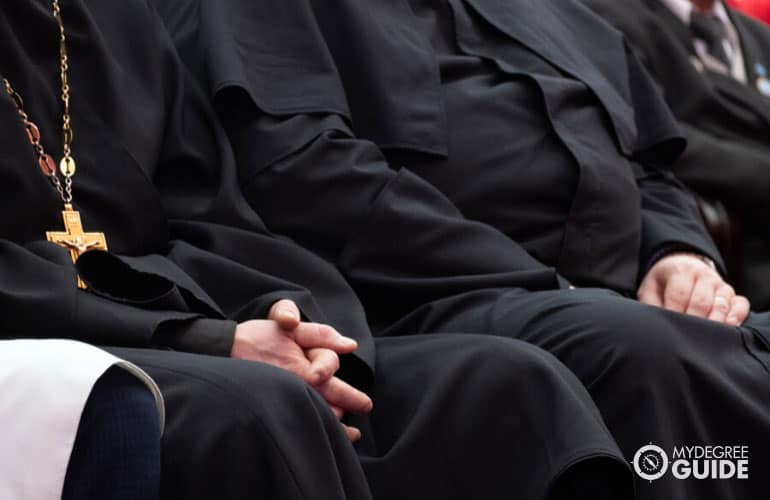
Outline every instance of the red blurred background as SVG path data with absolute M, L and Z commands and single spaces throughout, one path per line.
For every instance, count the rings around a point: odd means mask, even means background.
M 770 0 L 727 0 L 728 4 L 737 9 L 742 11 L 747 14 L 770 24 Z

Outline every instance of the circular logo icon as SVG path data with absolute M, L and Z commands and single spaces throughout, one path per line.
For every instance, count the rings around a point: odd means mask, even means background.
M 639 449 L 635 455 L 632 463 L 637 474 L 643 479 L 650 481 L 657 480 L 664 476 L 668 469 L 669 464 L 669 460 L 665 451 L 658 446 L 650 444 Z

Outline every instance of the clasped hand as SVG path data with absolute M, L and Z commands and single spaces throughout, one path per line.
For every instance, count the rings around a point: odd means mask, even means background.
M 289 300 L 282 300 L 273 305 L 266 320 L 252 320 L 237 325 L 231 356 L 235 358 L 266 363 L 294 373 L 310 385 L 322 396 L 340 420 L 346 413 L 363 414 L 370 412 L 373 404 L 368 396 L 335 376 L 340 366 L 339 355 L 351 353 L 357 348 L 357 343 L 352 339 L 344 337 L 330 326 L 300 321 L 300 313 L 295 303 Z M 343 424 L 350 441 L 357 441 L 361 435 L 358 429 Z

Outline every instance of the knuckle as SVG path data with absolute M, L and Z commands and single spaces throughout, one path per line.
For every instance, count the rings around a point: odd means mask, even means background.
M 331 351 L 329 355 L 330 359 L 330 364 L 332 371 L 332 373 L 336 373 L 340 368 L 340 361 L 339 357 L 336 353 L 332 352 Z
M 727 301 L 722 300 L 718 300 L 714 302 L 713 309 L 718 312 L 722 313 L 726 313 L 729 309 L 729 305 Z
M 325 380 L 332 376 L 334 372 L 333 368 L 331 366 L 327 365 L 320 368 L 319 373 L 324 380 Z
M 330 327 L 326 325 L 318 325 L 318 334 L 319 340 L 325 343 L 330 343 L 335 339 L 335 335 L 334 330 Z
M 338 384 L 334 383 L 334 379 L 330 379 L 324 386 L 324 393 L 327 399 L 334 401 L 341 401 L 341 392 L 340 388 Z
M 688 294 L 684 289 L 676 287 L 678 288 L 673 288 L 667 289 L 665 296 L 668 302 L 678 306 L 683 306 L 687 304 Z
M 301 324 L 300 328 L 296 329 L 296 338 L 298 343 L 302 344 L 303 347 L 314 347 L 318 344 L 318 339 L 317 328 L 312 324 Z
M 325 340 L 323 330 L 320 325 L 313 323 L 311 326 L 310 331 L 312 331 L 313 345 L 315 346 L 319 346 L 323 344 Z
M 335 353 L 326 352 L 322 359 L 322 364 L 324 371 L 324 375 L 330 376 L 336 372 L 339 368 L 339 360 Z
M 278 362 L 278 366 L 283 369 L 290 372 L 303 378 L 307 375 L 307 369 L 300 363 L 294 360 L 290 359 L 284 359 Z
M 693 296 L 690 304 L 693 309 L 702 310 L 708 309 L 711 306 L 712 302 L 711 298 L 706 295 L 699 294 Z

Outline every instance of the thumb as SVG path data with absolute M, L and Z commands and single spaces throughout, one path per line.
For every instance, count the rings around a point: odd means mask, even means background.
M 293 301 L 286 299 L 277 302 L 272 306 L 268 314 L 268 319 L 277 322 L 280 328 L 286 330 L 294 330 L 300 323 L 301 317 L 300 312 L 297 306 Z

